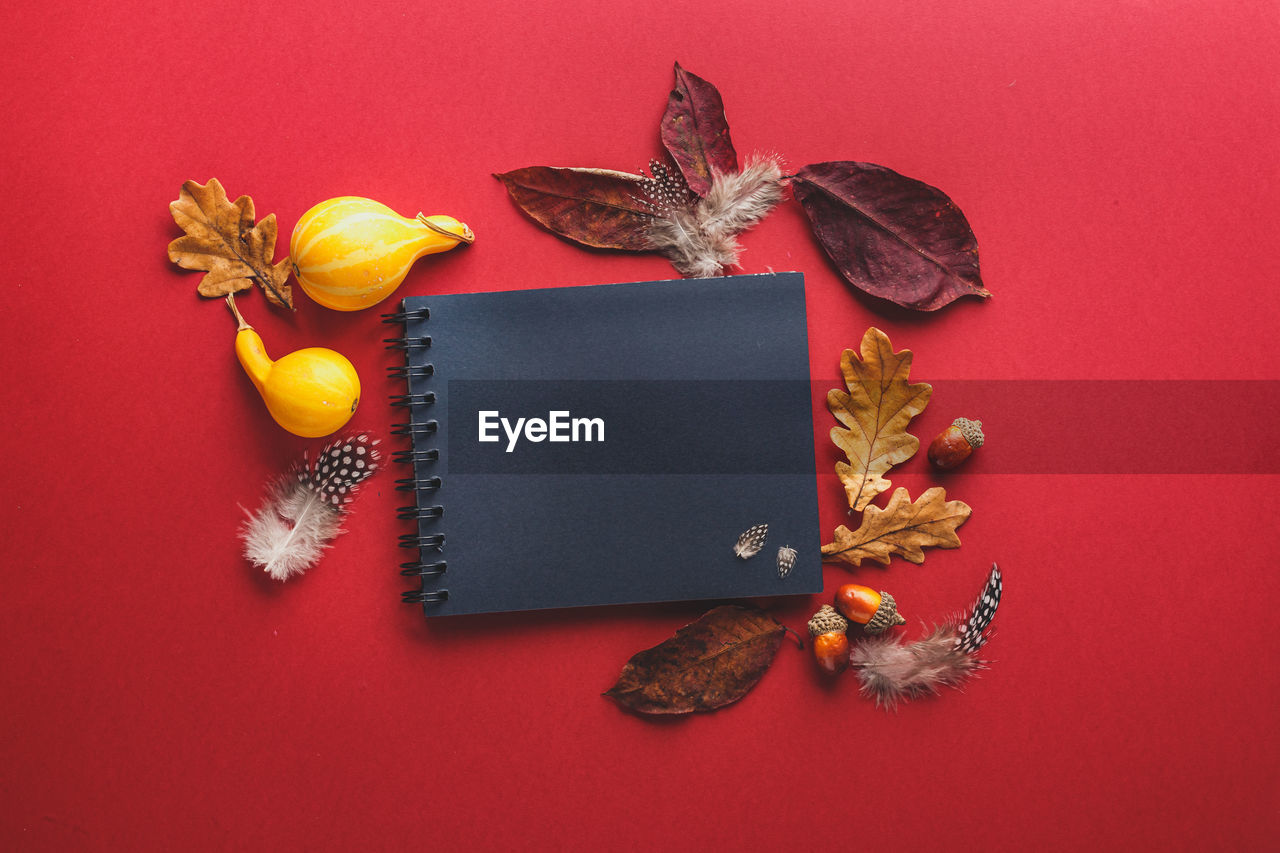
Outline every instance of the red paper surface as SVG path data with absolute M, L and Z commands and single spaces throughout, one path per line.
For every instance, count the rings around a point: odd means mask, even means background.
M 1273 2 L 865 2 L 532 5 L 49 3 L 10 9 L 0 44 L 4 275 L 0 408 L 6 415 L 0 609 L 0 846 L 10 849 L 476 849 L 792 850 L 845 845 L 913 850 L 1264 849 L 1280 840 L 1277 643 L 1275 393 L 1261 397 L 1248 421 L 1263 475 L 1143 462 L 1124 474 L 1017 467 L 1061 427 L 1013 404 L 962 412 L 943 380 L 1280 380 L 1276 141 L 1280 136 L 1280 23 Z M 969 604 L 996 559 L 1007 580 L 988 671 L 966 688 L 885 713 L 859 696 L 852 676 L 828 682 L 790 645 L 744 701 L 713 714 L 657 723 L 624 713 L 602 696 L 630 654 L 662 640 L 705 608 L 681 605 L 493 616 L 430 624 L 400 601 L 394 471 L 369 481 L 334 548 L 311 573 L 280 586 L 242 560 L 234 531 L 267 482 L 313 443 L 278 430 L 233 358 L 231 317 L 164 257 L 177 231 L 166 209 L 184 180 L 215 177 L 290 228 L 310 205 L 337 194 L 369 195 L 404 213 L 452 213 L 476 230 L 475 246 L 419 262 L 401 294 L 669 278 L 663 258 L 581 251 L 523 219 L 490 173 L 538 164 L 636 169 L 660 152 L 657 128 L 677 62 L 721 88 L 738 152 L 777 151 L 791 167 L 834 158 L 873 161 L 945 190 L 965 212 L 979 239 L 990 302 L 964 300 L 928 317 L 889 308 L 850 291 L 826 260 L 792 201 L 744 238 L 743 270 L 806 272 L 823 528 L 846 520 L 820 391 L 837 383 L 839 353 L 873 324 L 916 353 L 913 377 L 940 389 L 914 429 L 925 441 L 958 414 L 985 419 L 989 442 L 969 468 L 941 478 L 917 458 L 892 479 L 915 494 L 936 483 L 975 508 L 957 551 L 931 551 L 924 565 L 825 569 L 828 589 L 851 579 L 893 592 L 914 631 Z M 393 419 L 378 310 L 338 315 L 300 297 L 292 317 L 248 294 L 240 305 L 274 354 L 320 344 L 348 354 L 366 383 L 354 426 L 386 436 Z M 1170 421 L 1136 437 L 1122 404 L 1097 412 L 1082 398 L 1074 429 L 1183 457 L 1204 446 Z M 777 602 L 775 615 L 800 631 L 818 598 Z

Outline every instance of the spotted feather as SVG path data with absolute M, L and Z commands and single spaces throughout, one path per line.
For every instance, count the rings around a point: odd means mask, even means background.
M 1001 597 L 1002 589 L 1002 576 L 997 564 L 993 564 L 986 585 L 967 616 L 957 627 L 956 647 L 966 654 L 976 653 L 990 638 L 989 626 L 994 616 Z
M 756 555 L 762 549 L 767 537 L 768 527 L 767 522 L 750 527 L 739 536 L 734 546 L 734 554 L 741 559 L 748 559 Z
M 376 447 L 379 442 L 371 439 L 367 434 L 360 434 L 332 442 L 320 451 L 309 472 L 311 485 L 331 506 L 340 507 L 349 502 L 357 485 L 376 471 L 380 461 L 380 454 Z

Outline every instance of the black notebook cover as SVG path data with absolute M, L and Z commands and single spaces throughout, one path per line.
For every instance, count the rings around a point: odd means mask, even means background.
M 393 343 L 405 349 L 408 396 L 394 398 L 412 417 L 397 433 L 411 435 L 412 449 L 398 455 L 413 464 L 413 477 L 400 481 L 417 499 L 400 514 L 417 522 L 417 532 L 402 537 L 402 545 L 420 548 L 420 558 L 401 567 L 422 584 L 404 595 L 430 616 L 640 602 L 748 597 L 821 592 L 822 583 L 803 275 L 796 273 L 406 298 L 390 321 L 405 323 L 405 336 Z M 767 540 L 758 554 L 744 561 L 733 552 L 740 533 L 757 524 L 768 524 Z M 793 569 L 780 572 L 777 552 L 784 545 L 797 551 Z

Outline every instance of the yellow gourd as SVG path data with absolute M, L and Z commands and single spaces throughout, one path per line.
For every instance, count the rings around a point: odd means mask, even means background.
M 367 198 L 344 196 L 324 201 L 308 210 L 297 223 L 290 239 L 290 252 L 296 275 L 302 287 L 313 300 L 334 310 L 353 311 L 369 307 L 388 297 L 400 284 L 414 262 L 424 255 L 446 251 L 460 244 L 474 242 L 474 235 L 468 226 L 449 216 L 419 214 L 413 219 L 402 217 L 386 206 Z
M 351 419 L 359 402 L 360 384 L 356 371 L 349 360 L 333 350 L 316 347 L 300 349 L 273 361 L 267 355 L 261 337 L 239 314 L 232 296 L 227 296 L 227 303 L 239 324 L 235 342 L 235 351 L 239 361 L 260 394 L 275 422 L 291 433 L 305 437 L 322 437 L 337 431 Z

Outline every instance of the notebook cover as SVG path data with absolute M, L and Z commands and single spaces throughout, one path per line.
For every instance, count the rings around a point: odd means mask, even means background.
M 625 603 L 820 593 L 822 584 L 803 275 L 786 273 L 503 292 L 415 296 L 402 300 L 406 315 L 407 365 L 433 369 L 410 372 L 409 390 L 421 404 L 412 407 L 416 469 L 419 539 L 443 536 L 443 545 L 423 547 L 421 565 L 439 565 L 420 582 L 428 616 Z M 765 547 L 749 560 L 735 556 L 733 547 L 743 530 L 768 523 Z M 776 561 L 780 545 L 796 549 L 795 567 L 783 576 Z M 421 458 L 438 448 L 438 460 Z

